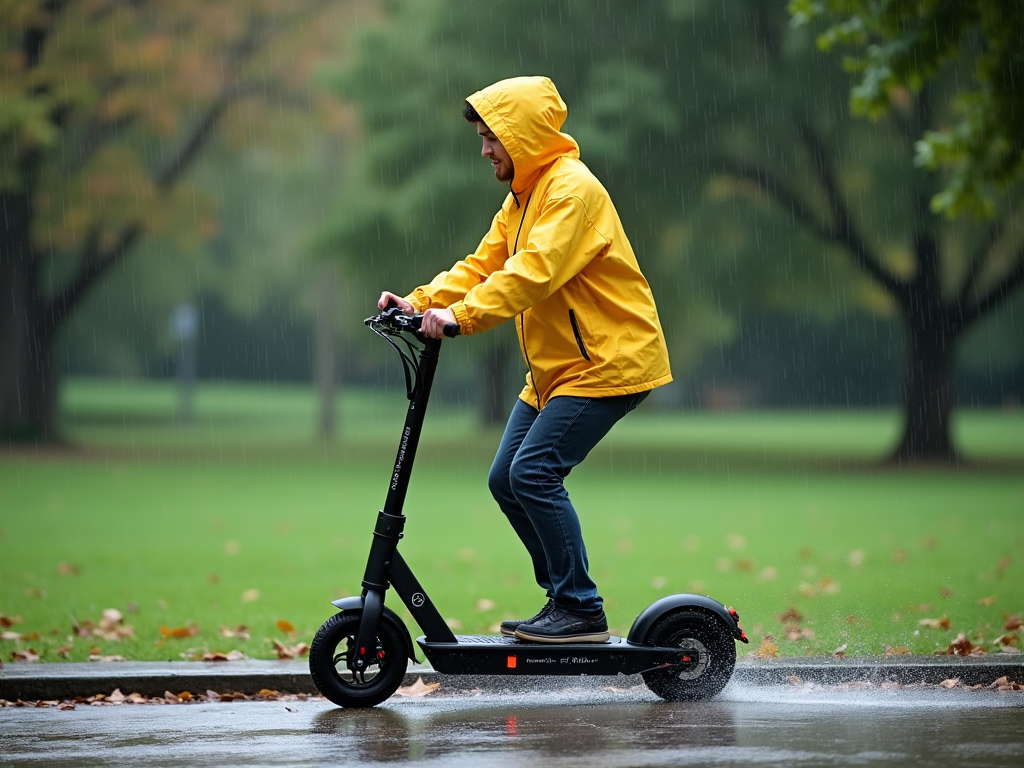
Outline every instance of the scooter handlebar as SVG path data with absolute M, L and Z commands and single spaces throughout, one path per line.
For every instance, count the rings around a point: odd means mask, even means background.
M 390 307 L 374 317 L 367 318 L 364 323 L 369 326 L 384 326 L 399 331 L 410 331 L 419 334 L 423 318 L 423 314 L 406 315 L 397 307 Z M 450 339 L 460 335 L 459 325 L 455 323 L 449 323 L 444 326 L 443 334 Z

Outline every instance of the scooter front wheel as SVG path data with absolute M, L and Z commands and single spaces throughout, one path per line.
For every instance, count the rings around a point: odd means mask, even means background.
M 700 610 L 682 610 L 670 613 L 655 622 L 644 641 L 644 645 L 660 647 L 677 647 L 685 651 L 682 664 L 643 672 L 642 676 L 649 689 L 662 698 L 671 701 L 693 701 L 711 698 L 720 692 L 728 682 L 735 666 L 736 656 L 735 642 L 731 634 L 718 618 Z
M 385 621 L 380 622 L 369 657 L 370 661 L 366 669 L 360 672 L 350 671 L 349 661 L 356 653 L 356 639 L 362 614 L 355 612 L 342 612 L 328 619 L 317 632 L 310 647 L 309 662 L 311 677 L 318 690 L 329 700 L 342 707 L 357 708 L 373 707 L 389 698 L 400 686 L 407 668 L 408 649 L 405 641 L 398 632 Z

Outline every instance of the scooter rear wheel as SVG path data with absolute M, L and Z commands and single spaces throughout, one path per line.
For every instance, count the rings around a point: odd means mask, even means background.
M 732 635 L 719 619 L 699 610 L 680 610 L 664 616 L 653 625 L 644 641 L 644 645 L 660 647 L 678 647 L 687 651 L 688 661 L 676 666 L 644 672 L 642 676 L 649 689 L 667 701 L 693 701 L 707 699 L 717 695 L 727 684 L 732 674 L 736 659 L 735 642 Z
M 400 686 L 407 668 L 408 649 L 406 642 L 396 630 L 384 620 L 379 625 L 367 669 L 360 673 L 353 673 L 349 668 L 349 659 L 356 651 L 355 645 L 361 617 L 358 612 L 342 612 L 328 619 L 317 632 L 310 647 L 309 662 L 311 677 L 318 690 L 329 700 L 342 707 L 357 708 L 373 707 L 389 698 Z

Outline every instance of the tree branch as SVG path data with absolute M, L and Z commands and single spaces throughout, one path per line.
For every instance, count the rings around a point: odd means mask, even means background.
M 109 248 L 100 250 L 100 239 L 102 232 L 102 225 L 96 222 L 90 230 L 82 249 L 77 272 L 47 304 L 45 311 L 47 330 L 51 334 L 59 328 L 95 281 L 121 261 L 142 233 L 142 222 L 136 221 L 124 226 Z
M 957 295 L 957 300 L 962 304 L 968 301 L 971 293 L 974 289 L 992 250 L 1009 228 L 1014 218 L 1016 206 L 1016 199 L 1013 199 L 1007 207 L 1002 217 L 988 228 L 983 242 L 974 253 L 969 266 Z
M 825 240 L 833 239 L 832 233 L 792 190 L 788 189 L 776 176 L 766 169 L 733 160 L 729 158 L 719 157 L 712 162 L 712 171 L 738 179 L 753 182 L 768 197 L 774 199 L 779 206 L 788 210 L 794 219 L 798 221 L 819 238 Z
M 963 330 L 988 314 L 1024 283 L 1024 246 L 1017 250 L 1015 258 L 1016 262 L 1012 269 L 983 297 L 975 304 L 965 307 L 962 303 L 951 314 L 953 321 L 959 330 Z
M 872 277 L 887 291 L 894 296 L 901 297 L 906 293 L 907 286 L 884 267 L 860 236 L 849 214 L 835 178 L 827 162 L 823 144 L 811 126 L 802 119 L 796 119 L 797 133 L 809 153 L 819 182 L 824 191 L 832 218 L 829 229 L 831 238 L 844 244 L 857 265 Z

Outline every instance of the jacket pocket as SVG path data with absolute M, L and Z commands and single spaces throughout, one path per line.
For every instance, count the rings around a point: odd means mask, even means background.
M 591 359 L 584 343 L 575 314 L 573 309 L 569 309 L 569 317 L 574 336 L 582 357 L 588 361 Z

